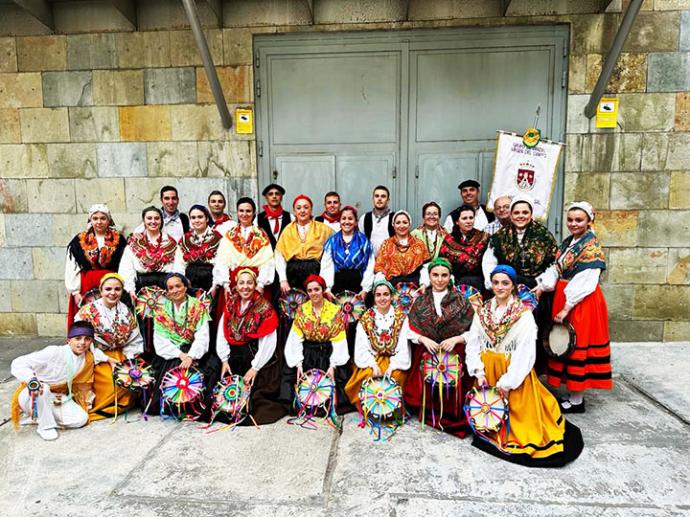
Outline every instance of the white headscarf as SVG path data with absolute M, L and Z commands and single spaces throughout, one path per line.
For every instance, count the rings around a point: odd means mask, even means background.
M 567 208 L 566 213 L 574 209 L 578 209 L 583 211 L 589 216 L 590 221 L 594 221 L 595 217 L 595 212 L 592 206 L 589 202 L 583 201 L 577 201 L 571 203 Z
M 514 206 L 514 205 L 521 202 L 529 204 L 532 211 L 534 210 L 534 201 L 532 197 L 525 194 L 519 194 L 512 198 L 510 205 L 511 212 Z
M 108 217 L 109 221 L 109 226 L 114 226 L 114 222 L 109 208 L 106 204 L 100 203 L 102 204 L 94 204 L 89 208 L 88 215 L 88 227 L 91 228 L 91 218 L 94 214 L 99 212 L 104 214 Z

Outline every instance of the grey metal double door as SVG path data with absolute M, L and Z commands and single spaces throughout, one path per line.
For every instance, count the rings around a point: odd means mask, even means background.
M 540 129 L 545 138 L 562 140 L 565 126 L 567 26 L 313 34 L 258 35 L 255 40 L 255 62 L 259 187 L 275 180 L 285 186 L 288 200 L 300 192 L 312 196 L 319 211 L 324 192 L 337 190 L 345 203 L 369 210 L 372 187 L 382 183 L 390 188 L 394 208 L 407 208 L 418 223 L 422 204 L 432 199 L 440 203 L 445 214 L 459 204 L 457 185 L 462 179 L 474 178 L 481 182 L 485 200 L 492 180 L 497 128 L 521 132 L 533 123 L 536 106 L 541 105 Z M 549 227 L 557 229 L 562 197 L 562 179 L 558 180 Z

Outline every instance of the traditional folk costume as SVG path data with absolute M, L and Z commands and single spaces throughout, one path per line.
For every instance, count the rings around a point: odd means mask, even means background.
M 108 308 L 102 298 L 82 307 L 76 316 L 76 321 L 88 321 L 95 328 L 94 346 L 110 357 L 115 359 L 119 362 L 133 358 L 143 352 L 144 346 L 143 340 L 134 314 L 124 303 L 118 302 L 114 308 Z M 89 412 L 89 420 L 93 421 L 109 417 L 126 410 L 131 406 L 130 391 L 115 386 L 111 367 L 106 362 L 95 366 L 93 388 L 95 395 L 93 406 Z
M 424 242 L 409 234 L 405 239 L 400 240 L 397 236 L 390 237 L 383 242 L 376 257 L 374 269 L 376 273 L 382 273 L 389 282 L 395 286 L 398 282 L 413 282 L 419 284 L 423 264 L 430 259 L 430 255 Z
M 196 368 L 200 370 L 204 377 L 205 391 L 203 402 L 206 410 L 203 414 L 206 418 L 210 409 L 212 391 L 219 378 L 219 360 L 213 351 L 209 352 L 209 337 L 208 313 L 197 298 L 188 295 L 178 308 L 170 299 L 166 298 L 163 304 L 155 311 L 154 320 L 154 333 L 153 338 L 155 350 L 155 355 L 152 361 L 152 366 L 156 376 L 156 381 L 152 397 L 152 402 L 148 410 L 149 414 L 168 412 L 160 400 L 160 385 L 163 378 L 168 371 L 179 366 L 181 362 L 180 353 L 186 353 L 194 360 Z
M 470 285 L 481 291 L 485 288 L 482 273 L 482 257 L 488 245 L 488 234 L 474 228 L 466 235 L 462 234 L 456 227 L 451 234 L 446 235 L 440 250 L 439 256 L 447 259 L 453 267 L 453 275 L 456 285 L 465 284 Z
M 422 225 L 412 231 L 411 235 L 424 243 L 430 256 L 431 261 L 432 260 L 438 257 L 445 238 L 448 234 L 444 228 L 437 224 L 435 229 L 429 229 Z
M 37 423 L 39 434 L 59 427 L 70 428 L 81 428 L 89 422 L 89 412 L 94 398 L 93 389 L 95 364 L 107 363 L 108 358 L 101 350 L 92 347 L 85 354 L 75 355 L 69 345 L 49 346 L 43 349 L 17 358 L 12 361 L 10 368 L 12 375 L 20 381 L 20 386 L 14 393 L 11 404 L 11 415 L 15 426 Z M 35 395 L 35 401 L 33 405 L 27 385 L 34 377 L 42 384 L 43 392 Z M 36 418 L 32 418 L 35 406 Z
M 286 414 L 285 407 L 277 401 L 280 390 L 281 370 L 275 354 L 277 338 L 278 317 L 276 312 L 268 301 L 256 291 L 248 301 L 243 301 L 239 295 L 235 295 L 226 300 L 223 315 L 219 323 L 216 348 L 217 354 L 221 361 L 228 361 L 232 373 L 243 376 L 252 368 L 258 371 L 252 386 L 249 405 L 249 412 L 258 425 L 276 422 Z
M 357 293 L 370 290 L 373 282 L 375 260 L 372 245 L 363 233 L 356 229 L 352 235 L 345 237 L 340 230 L 329 238 L 325 244 L 320 266 L 321 275 L 326 282 L 327 288 L 335 294 L 348 290 Z
M 612 389 L 608 316 L 606 302 L 599 284 L 600 273 L 606 268 L 604 253 L 598 240 L 591 229 L 576 240 L 571 236 L 565 239 L 558 250 L 555 264 L 548 269 L 538 279 L 540 286 L 548 291 L 555 289 L 552 316 L 555 317 L 567 304 L 572 308 L 566 319 L 574 327 L 577 339 L 574 351 L 566 358 L 561 359 L 549 358 L 547 362 L 547 383 L 557 387 L 563 383 L 569 391 L 581 392 L 587 389 Z
M 373 210 L 364 214 L 359 220 L 359 228 L 370 241 L 373 247 L 375 256 L 377 254 L 381 246 L 385 240 L 395 235 L 393 224 L 393 218 L 394 214 L 388 207 L 380 212 Z
M 167 213 L 162 206 L 159 210 L 162 216 L 162 222 L 161 231 L 166 233 L 178 243 L 186 233 L 190 231 L 190 225 L 188 215 L 177 210 L 172 214 Z M 141 234 L 145 233 L 145 225 L 142 223 L 134 229 L 133 234 Z
M 257 216 L 255 224 L 265 232 L 270 242 L 273 250 L 275 249 L 278 239 L 287 226 L 293 221 L 293 217 L 290 212 L 283 210 L 282 206 L 274 210 L 268 205 L 263 205 L 263 209 Z
M 481 231 L 483 231 L 487 225 L 495 220 L 495 215 L 492 213 L 487 211 L 485 205 L 479 205 L 475 210 L 475 214 L 474 229 Z M 456 225 L 456 222 L 460 214 L 460 210 L 461 206 L 450 212 L 446 218 L 443 226 L 447 233 L 451 233 Z
M 154 286 L 165 290 L 165 276 L 176 269 L 174 260 L 177 246 L 177 242 L 165 232 L 161 232 L 156 240 L 150 241 L 145 231 L 141 234 L 133 234 L 129 239 L 121 261 L 118 273 L 122 276 L 125 282 L 125 291 L 137 293 L 144 287 Z M 145 351 L 150 354 L 153 349 L 153 327 L 151 318 L 143 318 L 140 322 L 141 329 L 145 344 Z
M 517 284 L 523 284 L 532 289 L 537 285 L 537 277 L 545 271 L 554 261 L 558 247 L 555 239 L 546 226 L 532 219 L 523 231 L 518 231 L 514 224 L 510 223 L 500 230 L 489 239 L 489 245 L 482 260 L 482 268 L 484 275 L 486 290 L 491 288 L 490 274 L 497 265 L 509 265 L 517 271 Z M 539 329 L 539 341 L 551 322 L 552 302 L 553 298 L 550 293 L 545 293 L 540 297 L 538 306 L 533 313 Z M 543 349 L 539 347 L 537 353 L 537 371 L 542 372 L 545 367 L 546 358 Z M 513 204 L 520 201 L 514 198 Z
M 291 287 L 302 289 L 304 282 L 308 276 L 319 273 L 322 254 L 324 245 L 333 232 L 329 227 L 322 223 L 311 221 L 304 226 L 299 224 L 295 221 L 289 224 L 285 229 L 278 240 L 275 252 L 275 267 L 281 282 L 287 280 Z
M 391 305 L 385 314 L 380 313 L 377 308 L 371 308 L 358 320 L 354 356 L 354 362 L 356 366 L 345 388 L 345 392 L 353 405 L 360 407 L 359 393 L 363 382 L 372 376 L 373 366 L 377 365 L 383 374 L 392 369 L 391 376 L 402 388 L 405 384 L 410 366 L 409 326 L 407 317 L 402 310 Z
M 184 273 L 193 288 L 199 288 L 208 292 L 213 286 L 213 272 L 220 241 L 222 237 L 219 233 L 209 226 L 202 234 L 198 234 L 193 230 L 187 232 L 179 242 L 175 256 L 175 270 Z
M 285 365 L 283 369 L 280 399 L 285 403 L 290 404 L 291 412 L 296 380 L 296 367 L 301 366 L 304 372 L 316 368 L 325 372 L 333 366 L 335 373 L 337 405 L 336 410 L 339 415 L 352 409 L 343 389 L 351 375 L 347 366 L 349 358 L 344 323 L 338 306 L 324 299 L 320 312 L 316 314 L 311 301 L 302 304 L 298 309 L 285 345 Z
M 229 214 L 223 213 L 218 218 L 213 220 L 209 222 L 211 227 L 222 236 L 231 228 L 237 224 Z
M 275 272 L 274 254 L 267 234 L 260 228 L 256 226 L 247 226 L 235 225 L 223 237 L 220 242 L 215 266 L 213 270 L 213 285 L 230 286 L 230 272 L 238 268 L 254 268 L 258 270 L 257 285 L 264 288 L 268 287 L 273 283 Z
M 472 444 L 484 451 L 511 462 L 534 467 L 560 467 L 577 458 L 583 446 L 580 430 L 563 417 L 558 402 L 539 380 L 533 368 L 536 356 L 537 328 L 532 314 L 517 297 L 513 296 L 505 307 L 498 306 L 495 298 L 486 302 L 474 317 L 470 331 L 466 336 L 466 352 L 467 370 L 472 377 L 485 377 L 488 385 L 508 391 L 509 420 L 505 427 L 508 434 L 495 433 L 483 434 L 487 441 L 476 435 Z
M 473 308 L 463 296 L 453 289 L 435 292 L 429 287 L 424 294 L 415 299 L 409 314 L 410 339 L 414 343 L 410 373 L 404 388 L 404 397 L 408 409 L 412 414 L 416 408 L 421 415 L 423 405 L 424 383 L 421 368 L 422 361 L 430 355 L 427 350 L 419 341 L 419 336 L 425 336 L 440 344 L 445 339 L 462 335 L 469 329 L 474 312 Z M 424 418 L 426 425 L 435 425 L 446 432 L 462 438 L 470 432 L 463 409 L 465 393 L 472 385 L 463 365 L 461 385 L 455 388 L 460 393 L 443 393 L 442 406 L 443 410 L 441 419 L 434 419 L 431 415 L 439 415 L 441 411 L 441 402 L 436 392 L 427 397 Z M 465 344 L 456 344 L 454 351 L 465 364 Z
M 83 295 L 93 289 L 98 288 L 101 278 L 107 273 L 117 271 L 127 243 L 125 237 L 113 226 L 109 226 L 104 236 L 97 235 L 91 226 L 87 231 L 77 234 L 68 245 L 65 266 L 65 287 L 70 294 L 68 310 L 68 327 L 72 323 L 79 308 L 74 299 L 75 294 Z M 110 212 L 104 212 L 107 216 Z
M 335 233 L 341 231 L 340 220 L 341 213 L 339 212 L 334 216 L 329 215 L 325 210 L 320 216 L 315 217 L 315 220 L 324 224 L 330 228 Z

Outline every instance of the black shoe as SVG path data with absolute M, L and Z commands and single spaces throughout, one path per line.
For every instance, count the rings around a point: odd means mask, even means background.
M 564 400 L 560 402 L 561 412 L 564 414 L 585 413 L 585 403 L 584 399 L 580 404 L 573 404 L 568 400 Z

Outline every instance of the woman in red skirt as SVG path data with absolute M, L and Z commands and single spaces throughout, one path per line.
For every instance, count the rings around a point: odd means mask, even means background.
M 584 391 L 588 389 L 612 389 L 608 316 L 606 302 L 599 284 L 600 273 L 605 269 L 605 258 L 600 243 L 591 228 L 595 215 L 592 206 L 586 202 L 574 202 L 567 208 L 567 225 L 571 235 L 563 241 L 557 254 L 556 263 L 538 277 L 537 294 L 555 289 L 552 314 L 555 322 L 568 321 L 574 328 L 576 335 L 576 346 L 569 356 L 562 358 L 549 358 L 547 370 L 547 382 L 553 386 L 558 387 L 564 384 L 569 393 L 561 402 L 563 413 L 580 413 L 585 412 Z
M 104 204 L 95 204 L 90 207 L 88 214 L 88 225 L 87 230 L 76 235 L 68 244 L 65 271 L 65 285 L 69 295 L 68 318 L 67 322 L 68 328 L 72 324 L 82 302 L 84 295 L 92 290 L 98 290 L 101 278 L 108 272 L 117 272 L 122 255 L 126 245 L 126 240 L 115 226 L 108 207 Z

